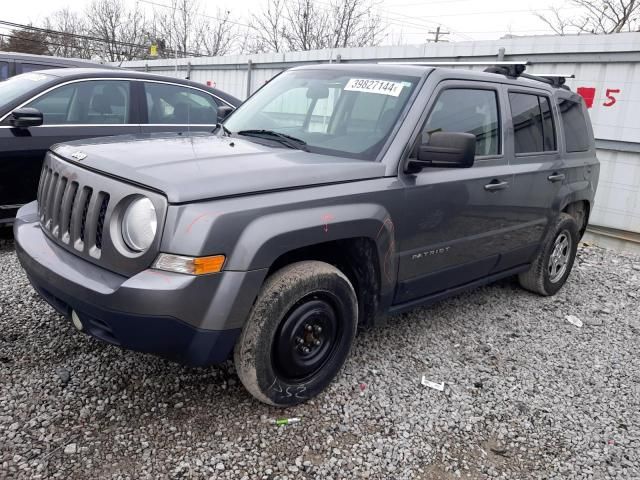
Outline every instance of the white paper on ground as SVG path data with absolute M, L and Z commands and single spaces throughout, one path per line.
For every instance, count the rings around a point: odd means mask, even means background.
M 580 318 L 577 317 L 572 315 L 568 315 L 565 317 L 566 321 L 567 321 L 577 327 L 580 328 L 583 326 L 583 323 Z
M 443 391 L 444 389 L 444 382 L 440 383 L 433 382 L 427 379 L 426 376 L 422 376 L 421 384 L 423 385 L 439 391 Z

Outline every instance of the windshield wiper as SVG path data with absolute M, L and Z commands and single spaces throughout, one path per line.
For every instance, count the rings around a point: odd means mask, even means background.
M 291 148 L 307 151 L 306 142 L 295 137 L 276 131 L 264 129 L 251 129 L 249 130 L 242 130 L 237 132 L 238 135 L 261 137 L 266 137 L 277 141 Z
M 214 133 L 219 129 L 221 129 L 223 133 L 223 135 L 230 136 L 231 136 L 231 131 L 225 126 L 221 123 L 217 123 L 212 133 Z

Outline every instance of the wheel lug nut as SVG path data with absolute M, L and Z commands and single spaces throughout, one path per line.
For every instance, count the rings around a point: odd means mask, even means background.
M 317 324 L 314 328 L 314 332 L 318 334 L 322 332 L 322 328 L 318 325 Z
M 319 346 L 321 342 L 319 341 L 321 340 L 316 339 L 314 343 L 315 346 Z
M 313 327 L 311 325 L 307 324 L 305 326 L 305 330 L 308 331 L 312 331 L 313 329 Z
M 304 340 L 300 337 L 296 337 L 296 343 L 299 344 L 303 344 L 304 342 Z
M 305 346 L 305 347 L 302 348 L 303 353 L 307 354 L 311 351 L 310 350 L 309 348 Z

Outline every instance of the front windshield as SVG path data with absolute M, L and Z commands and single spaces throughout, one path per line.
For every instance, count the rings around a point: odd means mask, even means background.
M 316 153 L 374 160 L 387 139 L 418 81 L 418 77 L 383 74 L 371 74 L 360 71 L 330 70 L 296 70 L 285 72 L 266 85 L 230 116 L 224 125 L 233 134 L 242 135 L 246 131 L 267 130 L 294 137 L 306 143 L 305 149 Z M 257 141 L 270 140 L 264 135 L 257 139 L 253 137 L 245 137 Z
M 50 75 L 39 73 L 26 73 L 24 74 L 18 75 L 0 83 L 0 108 L 23 95 L 53 79 L 54 77 Z

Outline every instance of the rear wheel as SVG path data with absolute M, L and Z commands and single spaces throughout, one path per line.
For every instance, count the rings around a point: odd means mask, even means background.
M 574 218 L 566 213 L 561 213 L 546 239 L 538 255 L 532 264 L 530 270 L 519 275 L 519 282 L 523 288 L 545 296 L 555 295 L 565 283 L 571 271 L 576 255 L 579 238 L 579 228 Z
M 286 266 L 268 278 L 255 303 L 235 349 L 234 358 L 237 373 L 246 389 L 260 401 L 277 406 L 288 406 L 300 403 L 320 393 L 338 373 L 347 357 L 356 332 L 358 312 L 356 294 L 350 282 L 340 270 L 326 263 L 315 261 L 305 261 Z

